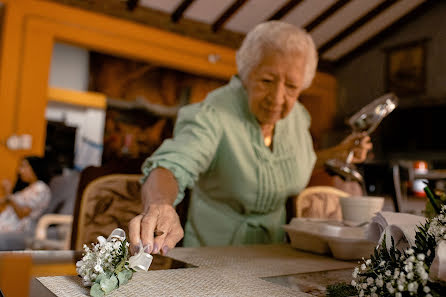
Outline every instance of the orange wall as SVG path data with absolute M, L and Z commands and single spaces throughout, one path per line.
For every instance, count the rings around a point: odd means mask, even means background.
M 236 73 L 235 52 L 231 49 L 167 32 L 130 22 L 42 0 L 0 0 L 6 6 L 1 35 L 0 80 L 0 178 L 13 178 L 18 161 L 23 155 L 34 154 L 43 154 L 46 124 L 44 116 L 48 98 L 48 79 L 53 45 L 56 41 L 63 42 L 107 53 L 133 58 L 192 73 L 225 79 Z M 5 146 L 6 139 L 13 134 L 25 134 L 33 135 L 33 148 L 28 151 L 10 151 Z M 325 86 L 315 86 L 306 91 L 320 94 L 326 94 Z M 219 54 L 220 60 L 214 64 L 208 61 L 208 54 Z M 330 89 L 333 78 L 318 74 L 322 81 L 329 80 L 328 89 Z

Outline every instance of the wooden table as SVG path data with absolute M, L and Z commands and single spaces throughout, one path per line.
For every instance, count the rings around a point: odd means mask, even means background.
M 153 285 L 151 291 L 155 295 L 162 291 L 165 295 L 180 296 L 209 296 L 211 288 L 203 286 L 203 282 L 215 281 L 218 286 L 222 285 L 223 295 L 250 296 L 255 292 L 244 290 L 244 286 L 248 287 L 253 285 L 262 287 L 259 292 L 269 292 L 270 296 L 323 296 L 324 289 L 327 284 L 339 281 L 349 281 L 352 269 L 356 263 L 339 261 L 327 256 L 321 256 L 296 250 L 287 245 L 258 245 L 254 246 L 185 248 L 176 248 L 169 253 L 169 257 L 156 256 L 148 273 L 136 273 L 134 279 L 117 295 L 132 295 L 137 296 L 148 295 L 146 290 L 147 284 Z M 84 296 L 77 292 L 79 285 L 74 284 L 81 281 L 75 275 L 75 262 L 80 258 L 80 253 L 71 251 L 34 251 L 32 252 L 0 253 L 0 287 L 6 296 L 26 296 L 29 291 L 31 296 L 57 296 L 66 292 L 74 292 L 73 296 Z M 4 276 L 9 276 L 5 272 L 15 268 L 14 276 L 10 276 L 8 281 L 11 286 L 5 286 Z M 69 282 L 64 283 L 65 278 L 53 277 L 35 278 L 43 276 L 57 276 L 60 275 L 72 275 Z M 169 268 L 197 267 L 192 269 L 165 270 Z M 15 280 L 16 284 L 11 282 L 20 271 L 20 281 Z M 25 279 L 31 280 L 29 288 L 23 288 L 23 284 L 27 283 Z M 179 282 L 183 282 L 183 286 L 171 286 Z M 164 271 L 154 271 L 162 268 Z M 263 294 L 255 293 L 259 297 Z M 234 293 L 230 291 L 233 287 Z M 310 295 L 299 292 L 306 292 Z
M 0 288 L 6 297 L 13 296 L 56 296 L 44 286 L 35 278 L 37 277 L 63 275 L 77 275 L 75 263 L 82 258 L 82 252 L 78 251 L 9 251 L 7 252 L 0 252 Z M 173 269 L 195 267 L 195 266 L 170 258 L 159 255 L 155 255 L 151 267 L 152 270 Z

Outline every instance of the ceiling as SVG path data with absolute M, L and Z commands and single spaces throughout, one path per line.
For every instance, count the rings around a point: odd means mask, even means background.
M 347 56 L 359 47 L 375 37 L 421 6 L 427 0 L 290 0 L 142 0 L 138 0 L 140 6 L 165 13 L 170 15 L 172 22 L 178 23 L 183 19 L 187 19 L 210 25 L 213 31 L 226 30 L 244 34 L 260 22 L 271 19 L 279 19 L 306 28 L 314 39 L 322 59 L 331 62 L 335 62 Z
M 46 0 L 76 7 L 125 19 L 179 34 L 238 49 L 246 33 L 257 24 L 266 20 L 279 19 L 304 28 L 311 34 L 317 46 L 320 57 L 319 68 L 329 71 L 360 53 L 367 50 L 382 38 L 394 32 L 401 26 L 430 9 L 434 9 L 434 4 L 440 2 L 433 0 Z

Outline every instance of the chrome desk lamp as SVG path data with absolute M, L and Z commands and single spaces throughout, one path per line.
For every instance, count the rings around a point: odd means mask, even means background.
M 347 120 L 347 124 L 352 128 L 352 134 L 356 134 L 364 132 L 371 134 L 377 127 L 383 119 L 395 109 L 398 104 L 398 99 L 394 93 L 388 93 L 376 99 L 365 106 Z M 364 178 L 352 163 L 354 153 L 352 148 L 345 161 L 337 159 L 331 159 L 326 161 L 325 166 L 330 173 L 336 174 L 342 177 L 346 180 L 352 180 L 360 182 L 364 186 Z

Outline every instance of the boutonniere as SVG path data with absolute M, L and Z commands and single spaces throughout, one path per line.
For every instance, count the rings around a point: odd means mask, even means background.
M 90 295 L 94 297 L 104 296 L 120 286 L 126 284 L 132 277 L 134 272 L 141 271 L 147 271 L 151 264 L 153 258 L 151 255 L 144 252 L 141 245 L 138 253 L 134 256 L 130 256 L 129 251 L 129 243 L 127 242 L 125 233 L 122 229 L 116 228 L 106 240 L 102 235 L 98 237 L 98 243 L 94 244 L 90 247 L 84 244 L 84 252 L 82 260 L 76 262 L 76 271 L 82 278 L 84 286 L 91 287 L 90 291 Z

